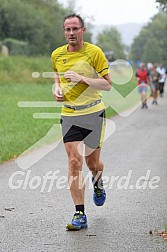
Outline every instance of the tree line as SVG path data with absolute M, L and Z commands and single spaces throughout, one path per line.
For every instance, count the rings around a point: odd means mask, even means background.
M 68 7 L 65 7 L 56 0 L 7 0 L 0 0 L 0 38 L 1 44 L 5 45 L 9 48 L 10 54 L 37 55 L 48 55 L 57 47 L 62 45 L 66 43 L 62 29 L 63 20 L 64 16 L 75 12 L 75 0 L 68 0 Z M 111 50 L 111 44 L 117 57 L 124 57 L 123 47 L 120 33 L 114 28 L 110 28 L 112 29 L 105 34 L 106 31 L 99 36 L 97 44 L 105 50 Z M 92 43 L 92 34 L 91 32 L 92 24 L 88 22 L 86 24 L 87 29 L 85 35 L 85 40 Z M 107 40 L 105 46 L 104 45 L 104 40 Z
M 66 8 L 62 5 L 56 0 L 13 0 L 0 0 L 0 37 L 1 43 L 6 44 L 11 50 L 12 54 L 17 54 L 20 49 L 19 54 L 36 55 L 48 55 L 54 48 L 59 46 L 65 43 L 63 32 L 59 32 L 62 30 L 63 18 L 71 12 L 70 8 Z M 86 37 L 90 42 L 90 35 L 88 31 Z
M 167 12 L 167 0 L 156 0 L 157 3 L 159 3 L 159 6 L 162 11 Z
M 66 43 L 62 30 L 63 18 L 69 14 L 75 12 L 75 0 L 68 0 L 69 5 L 65 7 L 56 0 L 0 0 L 0 42 L 9 48 L 10 54 L 37 55 L 49 55 L 57 47 Z M 166 8 L 166 0 L 157 0 L 160 4 L 161 8 L 164 12 L 161 11 L 151 19 L 149 23 L 141 29 L 139 36 L 135 37 L 130 49 L 130 55 L 125 55 L 126 45 L 123 44 L 121 35 L 116 28 L 112 26 L 98 34 L 96 44 L 101 47 L 103 51 L 113 51 L 115 58 L 131 59 L 135 61 L 140 60 L 140 61 L 157 63 L 158 62 L 167 63 L 167 39 L 166 41 L 167 33 L 167 19 L 165 14 Z M 91 42 L 92 35 L 91 30 L 92 24 L 89 22 L 86 23 L 87 30 L 85 36 L 86 41 Z
M 131 58 L 136 61 L 139 60 L 145 62 L 151 62 L 155 64 L 161 63 L 167 65 L 167 17 L 165 13 L 163 12 L 159 12 L 158 14 L 153 17 L 147 25 L 142 28 L 138 36 L 134 38 L 134 40 L 131 46 L 131 51 L 130 58 Z

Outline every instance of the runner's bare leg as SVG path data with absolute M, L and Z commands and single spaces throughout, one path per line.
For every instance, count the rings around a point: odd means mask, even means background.
M 65 143 L 65 147 L 68 157 L 68 180 L 70 188 L 70 190 L 73 201 L 75 205 L 84 205 L 84 196 L 85 188 L 83 176 L 81 174 L 83 162 L 83 158 L 82 155 L 79 154 L 78 149 L 79 141 L 75 141 L 77 142 L 69 142 Z

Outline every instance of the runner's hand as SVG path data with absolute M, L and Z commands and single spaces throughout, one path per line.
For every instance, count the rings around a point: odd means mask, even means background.
M 54 95 L 54 96 L 56 100 L 56 101 L 61 102 L 65 101 L 64 100 L 64 95 L 62 90 L 61 87 L 57 86 L 55 86 Z
M 81 82 L 82 78 L 82 76 L 73 71 L 68 71 L 64 74 L 64 78 L 69 82 L 72 82 L 77 83 Z

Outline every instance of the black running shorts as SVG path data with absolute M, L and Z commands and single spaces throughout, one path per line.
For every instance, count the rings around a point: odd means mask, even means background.
M 101 147 L 103 142 L 105 125 L 105 110 L 103 110 L 97 112 L 85 115 L 77 116 L 61 116 L 61 122 L 63 139 L 64 143 L 78 141 L 83 141 L 85 145 L 86 145 L 90 148 L 95 149 Z

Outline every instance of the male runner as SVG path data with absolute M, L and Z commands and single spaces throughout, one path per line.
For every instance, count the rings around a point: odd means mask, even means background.
M 87 218 L 85 214 L 84 197 L 85 186 L 83 182 L 83 177 L 81 176 L 83 160 L 82 149 L 84 141 L 85 147 L 85 160 L 88 167 L 92 174 L 92 180 L 94 187 L 94 193 L 93 198 L 94 202 L 98 207 L 104 204 L 106 198 L 106 194 L 103 185 L 102 176 L 103 168 L 103 164 L 100 160 L 100 154 L 104 132 L 104 126 L 105 110 L 104 105 L 101 99 L 102 97 L 100 90 L 104 90 L 109 91 L 111 88 L 111 81 L 109 75 L 108 65 L 105 56 L 100 48 L 83 40 L 83 36 L 85 32 L 84 20 L 78 15 L 73 14 L 64 18 L 64 31 L 67 44 L 60 47 L 53 51 L 52 58 L 53 68 L 55 72 L 55 88 L 54 93 L 56 101 L 63 102 L 61 117 L 61 121 L 63 140 L 68 158 L 68 179 L 70 186 L 70 190 L 73 201 L 75 205 L 75 213 L 73 219 L 66 226 L 67 230 L 77 230 L 87 227 Z

